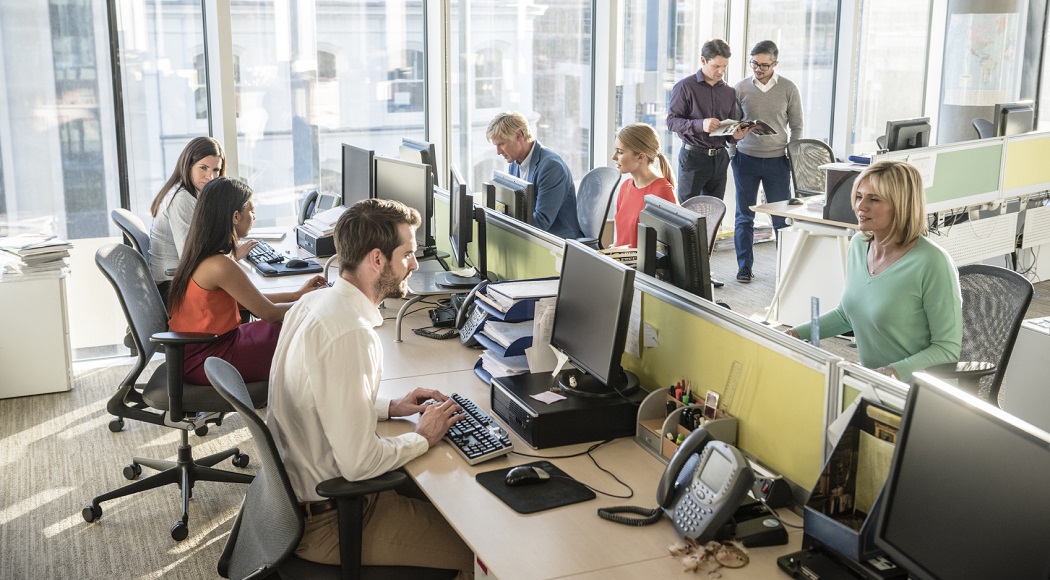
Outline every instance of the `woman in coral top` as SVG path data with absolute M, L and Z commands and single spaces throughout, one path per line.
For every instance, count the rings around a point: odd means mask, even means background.
M 200 193 L 190 225 L 186 245 L 170 287 L 168 299 L 170 316 L 169 329 L 176 332 L 201 332 L 219 335 L 213 343 L 185 346 L 184 379 L 193 384 L 209 384 L 202 367 L 205 359 L 212 356 L 222 358 L 235 366 L 247 382 L 267 380 L 283 317 L 292 303 L 306 293 L 327 286 L 323 276 L 313 276 L 298 291 L 263 294 L 252 283 L 245 272 L 235 261 L 233 253 L 254 222 L 253 192 L 245 183 L 220 176 L 208 183 Z M 261 320 L 241 325 L 240 304 Z
M 624 127 L 617 136 L 613 160 L 621 174 L 631 174 L 621 186 L 616 205 L 614 245 L 621 246 L 637 247 L 637 231 L 640 211 L 644 208 L 644 195 L 654 195 L 670 202 L 677 203 L 674 191 L 674 177 L 667 159 L 661 151 L 658 134 L 651 126 L 641 123 L 636 123 Z M 659 161 L 659 173 L 654 172 L 652 164 Z

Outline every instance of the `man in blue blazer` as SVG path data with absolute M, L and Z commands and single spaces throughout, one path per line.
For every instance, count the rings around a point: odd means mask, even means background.
M 532 223 L 538 228 L 560 237 L 570 239 L 584 237 L 577 218 L 576 195 L 573 179 L 568 167 L 559 155 L 534 140 L 526 118 L 519 112 L 505 112 L 497 115 L 489 124 L 486 134 L 487 139 L 496 146 L 497 153 L 510 163 L 508 173 L 534 184 L 536 200 Z

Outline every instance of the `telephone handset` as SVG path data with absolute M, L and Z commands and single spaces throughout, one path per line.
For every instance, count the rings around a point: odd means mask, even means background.
M 311 190 L 305 197 L 300 208 L 298 219 L 298 224 L 303 225 L 306 220 L 313 216 L 316 211 L 319 200 L 319 192 L 316 190 Z
M 478 343 L 475 336 L 479 327 L 488 316 L 484 309 L 477 306 L 476 301 L 477 294 L 487 286 L 488 281 L 482 280 L 469 292 L 457 311 L 455 326 L 460 332 L 461 342 L 467 346 L 474 346 Z
M 657 489 L 657 500 L 663 510 L 671 519 L 680 535 L 692 538 L 701 543 L 714 539 L 720 528 L 730 520 L 753 484 L 754 474 L 743 454 L 733 446 L 713 439 L 702 427 L 693 431 L 680 446 L 670 461 Z

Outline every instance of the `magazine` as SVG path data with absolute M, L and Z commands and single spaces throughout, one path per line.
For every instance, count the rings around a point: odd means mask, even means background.
M 774 135 L 778 132 L 762 120 L 737 120 L 727 119 L 721 120 L 719 128 L 710 133 L 711 136 L 731 136 L 738 129 L 745 129 L 753 126 L 755 127 L 750 134 L 757 135 Z

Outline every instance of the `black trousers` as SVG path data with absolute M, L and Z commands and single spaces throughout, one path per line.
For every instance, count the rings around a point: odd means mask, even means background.
M 680 151 L 678 181 L 677 185 L 679 202 L 683 202 L 688 199 L 700 195 L 707 195 L 723 199 L 727 183 L 727 172 L 730 162 L 728 152 L 724 147 L 716 155 L 709 155 L 706 150 L 694 150 L 683 147 Z

